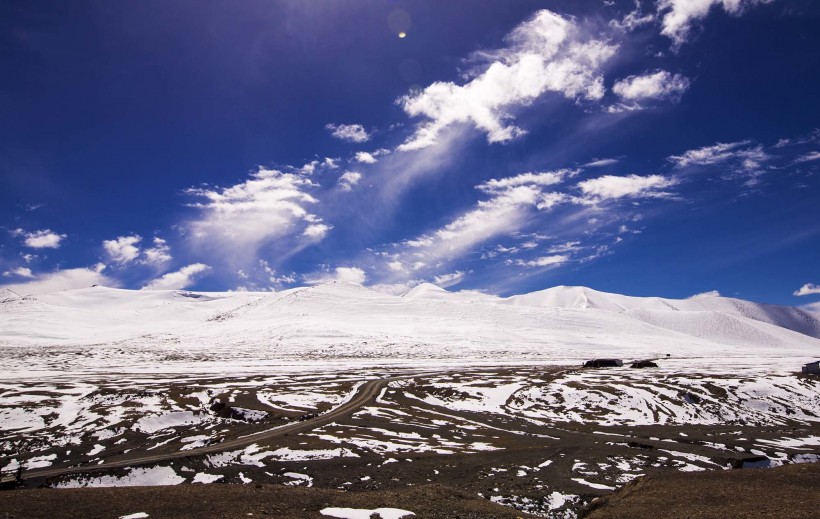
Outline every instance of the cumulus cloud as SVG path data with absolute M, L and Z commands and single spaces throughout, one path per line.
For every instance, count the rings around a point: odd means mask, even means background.
M 332 136 L 341 140 L 358 143 L 367 142 L 371 137 L 363 126 L 359 124 L 338 124 L 328 123 L 325 128 L 330 131 Z
M 121 236 L 111 240 L 104 240 L 102 244 L 105 251 L 111 261 L 120 264 L 126 264 L 138 258 L 140 254 L 140 248 L 136 246 L 141 242 L 142 237 L 138 235 L 132 235 L 128 236 Z
M 637 176 L 633 174 L 626 176 L 618 176 L 608 175 L 580 182 L 578 187 L 587 198 L 588 201 L 595 201 L 628 197 L 644 197 L 659 198 L 672 196 L 663 190 L 676 184 L 677 180 L 660 175 Z
M 341 189 L 345 191 L 351 191 L 356 184 L 358 184 L 362 176 L 360 173 L 353 171 L 347 171 L 338 179 L 338 184 Z
M 374 164 L 378 161 L 378 157 L 389 154 L 389 150 L 381 148 L 372 152 L 368 152 L 360 151 L 355 154 L 354 159 L 357 162 L 367 164 Z
M 367 279 L 366 273 L 363 269 L 355 267 L 337 267 L 331 271 L 329 269 L 319 273 L 315 273 L 304 277 L 304 281 L 309 284 L 318 284 L 336 281 L 363 284 Z
M 106 267 L 102 264 L 98 264 L 90 268 L 79 268 L 59 270 L 34 276 L 32 280 L 25 283 L 4 285 L 0 288 L 6 288 L 20 295 L 32 295 L 50 293 L 66 290 L 85 288 L 95 285 L 101 285 L 113 287 L 119 286 L 117 281 L 104 275 L 103 272 Z
M 195 263 L 183 267 L 177 271 L 173 272 L 167 273 L 160 277 L 151 281 L 141 288 L 144 290 L 161 290 L 182 289 L 191 286 L 196 280 L 199 275 L 211 269 L 210 266 L 200 263 Z
M 47 229 L 28 232 L 18 228 L 11 231 L 11 234 L 16 237 L 22 237 L 24 245 L 30 248 L 34 248 L 38 249 L 43 248 L 59 248 L 62 241 L 68 236 L 64 234 L 59 234 Z
M 366 152 L 357 152 L 355 156 L 355 161 L 361 163 L 369 164 L 373 164 L 377 162 L 377 158 L 373 154 Z
M 303 232 L 303 236 L 313 239 L 318 240 L 316 241 L 323 239 L 328 232 L 332 229 L 332 226 L 322 223 L 313 223 L 315 224 L 308 225 Z
M 139 247 L 143 238 L 138 235 L 130 235 L 126 236 L 120 236 L 111 240 L 104 240 L 102 243 L 103 248 L 110 261 L 119 265 L 125 265 L 136 261 L 141 264 L 156 266 L 160 266 L 168 262 L 172 259 L 167 241 L 158 237 L 154 237 L 152 241 L 152 246 L 143 250 Z
M 16 267 L 18 268 L 13 268 L 7 271 L 3 272 L 3 277 L 14 277 L 33 278 L 34 276 L 30 268 L 24 267 Z
M 804 296 L 809 295 L 820 294 L 820 285 L 816 285 L 812 283 L 806 283 L 792 294 L 798 296 Z
M 321 218 L 307 210 L 319 201 L 307 191 L 317 186 L 311 180 L 301 175 L 260 168 L 248 180 L 226 188 L 211 187 L 191 188 L 186 192 L 205 201 L 190 204 L 201 211 L 200 217 L 188 223 L 191 238 L 197 245 L 217 248 L 220 254 L 228 255 L 233 259 L 255 260 L 257 251 L 264 245 L 287 238 L 297 239 L 301 235 L 308 245 L 322 239 L 330 228 Z M 290 248 L 295 248 L 297 244 L 289 243 Z
M 662 17 L 661 21 L 662 27 L 661 33 L 671 39 L 677 48 L 687 41 L 691 33 L 693 25 L 707 16 L 713 7 L 721 7 L 728 13 L 736 16 L 742 14 L 744 10 L 753 5 L 769 3 L 774 0 L 658 0 L 658 10 Z
M 625 101 L 667 100 L 678 101 L 680 97 L 690 86 L 690 80 L 679 74 L 672 74 L 662 69 L 655 72 L 642 75 L 632 75 L 616 82 L 613 87 L 613 92 Z
M 173 259 L 170 253 L 170 248 L 168 245 L 166 240 L 158 237 L 153 237 L 153 246 L 143 251 L 143 262 L 147 264 L 158 266 L 167 263 Z
M 489 65 L 463 85 L 450 82 L 436 82 L 419 91 L 399 98 L 397 102 L 409 116 L 424 118 L 410 138 L 400 146 L 400 150 L 412 150 L 424 148 L 435 144 L 441 132 L 452 125 L 468 123 L 486 133 L 489 143 L 507 142 L 524 134 L 524 130 L 508 123 L 516 109 L 529 104 L 547 92 L 558 93 L 569 99 L 600 100 L 604 95 L 603 78 L 600 72 L 602 65 L 616 53 L 616 47 L 605 41 L 589 38 L 574 21 L 547 10 L 540 10 L 531 19 L 517 26 L 506 38 L 507 47 L 496 50 L 477 53 L 473 57 Z
M 719 291 L 717 290 L 710 290 L 712 291 L 708 291 L 700 293 L 695 294 L 689 297 L 689 299 L 691 299 L 703 297 L 720 297 L 721 295 Z

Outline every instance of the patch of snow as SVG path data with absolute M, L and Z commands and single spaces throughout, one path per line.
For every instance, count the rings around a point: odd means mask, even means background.
M 339 519 L 369 519 L 374 514 L 378 516 L 382 519 L 399 519 L 410 516 L 416 515 L 410 511 L 393 508 L 362 509 L 346 508 L 335 508 L 331 507 L 323 509 L 319 512 L 323 515 Z
M 222 475 L 216 475 L 205 473 L 198 473 L 193 477 L 192 483 L 196 483 L 209 484 L 218 481 L 225 477 Z
M 96 477 L 74 477 L 61 482 L 54 485 L 58 488 L 101 487 L 140 486 L 160 486 L 175 485 L 183 483 L 186 479 L 176 474 L 173 468 L 164 466 L 158 466 L 156 467 L 144 468 L 140 467 L 130 468 L 128 475 L 120 477 L 107 475 Z

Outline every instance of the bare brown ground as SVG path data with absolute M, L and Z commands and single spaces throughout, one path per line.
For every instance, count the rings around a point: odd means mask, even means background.
M 653 519 L 672 518 L 705 519 L 775 518 L 780 519 L 812 519 L 820 516 L 820 464 L 799 464 L 767 469 L 752 469 L 690 473 L 666 472 L 636 480 L 609 496 L 599 499 L 595 504 L 600 506 L 584 517 L 588 519 Z
M 139 512 L 149 513 L 149 518 L 177 519 L 198 518 L 214 519 L 248 517 L 295 518 L 323 518 L 319 511 L 327 507 L 375 509 L 381 507 L 398 508 L 414 512 L 416 518 L 451 519 L 506 518 L 523 518 L 536 517 L 439 485 L 428 485 L 390 491 L 345 492 L 326 489 L 293 488 L 276 485 L 240 485 L 215 484 L 211 485 L 184 485 L 160 487 L 136 487 L 16 490 L 0 493 L 0 519 L 109 519 Z

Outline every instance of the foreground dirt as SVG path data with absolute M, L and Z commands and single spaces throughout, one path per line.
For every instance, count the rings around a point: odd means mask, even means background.
M 694 473 L 682 473 L 666 472 L 634 481 L 613 494 L 600 499 L 595 503 L 600 506 L 584 517 L 588 519 L 645 519 L 676 518 L 699 519 L 748 518 L 807 519 L 818 517 L 820 506 L 820 464 L 801 464 L 768 469 L 751 469 Z
M 139 487 L 17 490 L 0 493 L 0 519 L 24 519 L 113 518 L 144 511 L 150 518 L 179 519 L 193 517 L 214 519 L 246 517 L 305 518 L 321 518 L 320 510 L 330 507 L 376 509 L 382 507 L 398 508 L 414 512 L 418 518 L 464 519 L 481 518 L 521 518 L 536 517 L 439 485 L 428 485 L 393 491 L 344 492 L 326 489 L 293 488 L 275 485 L 240 485 L 216 484 L 212 485 L 186 485 L 159 487 Z

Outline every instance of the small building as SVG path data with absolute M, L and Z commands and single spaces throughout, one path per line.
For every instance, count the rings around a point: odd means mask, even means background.
M 614 367 L 619 367 L 623 366 L 623 361 L 619 359 L 596 359 L 588 361 L 584 364 L 584 368 L 591 368 Z
M 802 374 L 820 374 L 820 361 L 816 361 L 809 363 L 805 364 L 802 368 Z

